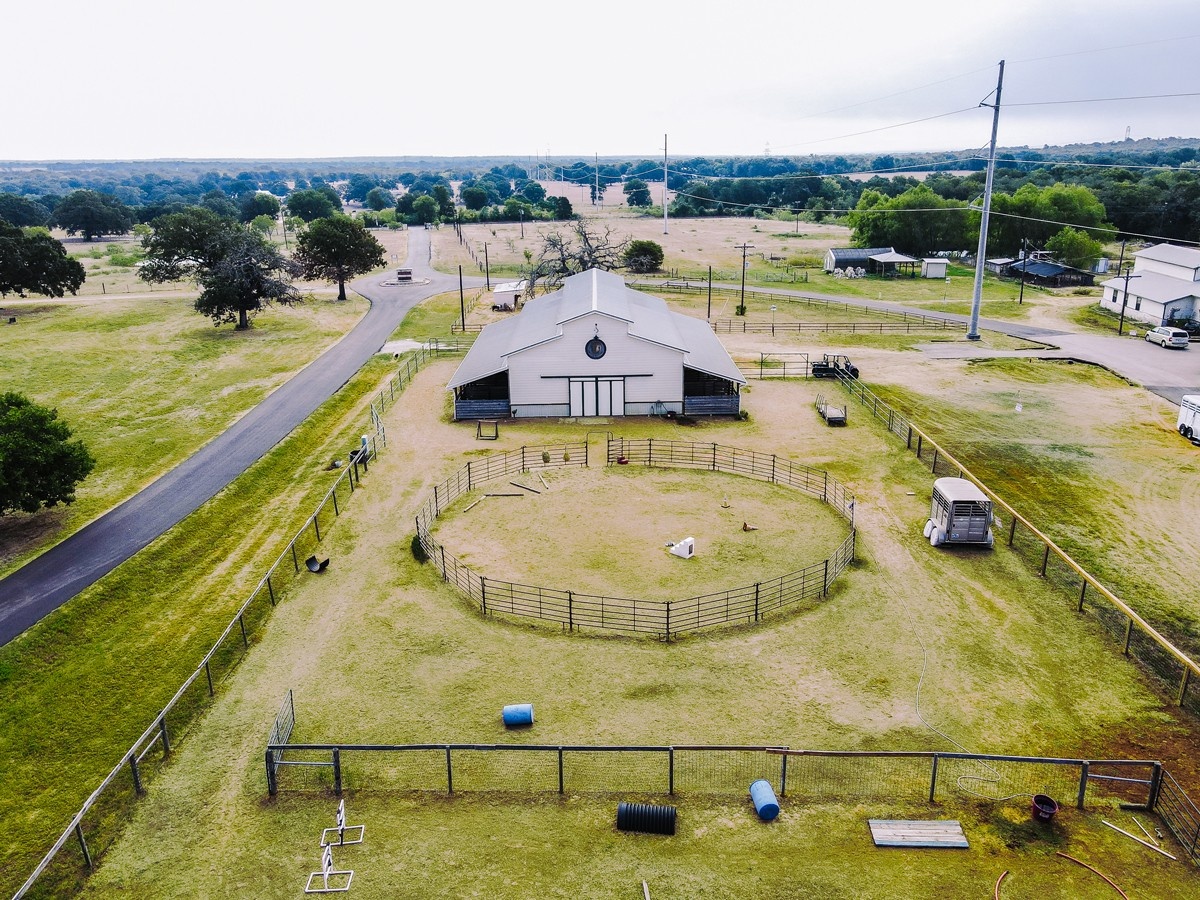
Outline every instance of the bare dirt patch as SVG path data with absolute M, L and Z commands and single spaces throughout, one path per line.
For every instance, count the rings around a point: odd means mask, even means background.
M 518 480 L 542 492 L 535 495 L 500 480 L 468 493 L 434 530 L 438 541 L 467 565 L 491 578 L 602 595 L 652 600 L 674 600 L 752 584 L 820 563 L 846 538 L 850 526 L 820 500 L 780 486 L 722 473 L 617 467 L 603 469 L 557 470 L 547 476 L 548 489 L 533 475 Z M 671 554 L 665 544 L 695 537 L 696 555 L 686 560 Z M 517 495 L 483 498 L 488 492 Z

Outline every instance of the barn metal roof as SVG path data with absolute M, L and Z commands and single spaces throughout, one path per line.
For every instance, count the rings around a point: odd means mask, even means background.
M 1200 268 L 1200 249 L 1164 243 L 1148 247 L 1135 253 L 1135 257 L 1144 258 L 1159 261 L 1192 269 Z
M 1200 297 L 1200 283 L 1192 282 L 1162 274 L 1144 272 L 1130 276 L 1128 283 L 1129 297 L 1137 296 L 1159 303 L 1166 303 L 1176 300 L 1192 297 Z M 1116 289 L 1123 297 L 1126 280 L 1123 276 L 1108 279 L 1100 283 L 1102 287 Z
M 560 338 L 563 324 L 586 315 L 597 313 L 625 323 L 630 336 L 678 350 L 686 367 L 742 384 L 747 383 L 707 322 L 671 311 L 662 299 L 628 288 L 620 275 L 596 269 L 565 278 L 561 290 L 528 301 L 516 316 L 485 327 L 447 386 L 453 389 L 507 369 L 510 355 Z

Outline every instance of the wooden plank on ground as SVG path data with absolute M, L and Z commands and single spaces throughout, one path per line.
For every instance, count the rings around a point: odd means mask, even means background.
M 933 848 L 969 848 L 969 844 L 958 820 L 882 820 L 870 819 L 869 823 L 875 845 L 885 847 Z

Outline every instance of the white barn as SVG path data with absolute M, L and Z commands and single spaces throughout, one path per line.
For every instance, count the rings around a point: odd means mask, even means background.
M 1155 326 L 1192 320 L 1200 318 L 1200 249 L 1168 244 L 1158 244 L 1134 253 L 1135 264 L 1128 280 L 1122 275 L 1102 282 L 1103 291 L 1101 304 L 1105 308 L 1119 313 L 1124 306 L 1125 317 Z M 1124 294 L 1128 284 L 1128 299 Z
M 526 301 L 520 314 L 485 327 L 447 386 L 454 392 L 456 419 L 515 417 L 559 417 L 681 414 L 692 415 L 736 415 L 740 410 L 740 389 L 746 381 L 706 321 L 670 311 L 663 300 L 628 288 L 618 274 L 593 269 L 566 279 L 559 291 Z

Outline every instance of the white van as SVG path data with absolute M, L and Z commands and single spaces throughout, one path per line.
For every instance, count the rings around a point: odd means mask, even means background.
M 1177 428 L 1180 434 L 1190 440 L 1200 437 L 1200 395 L 1186 395 L 1182 397 L 1180 411 L 1177 424 Z

